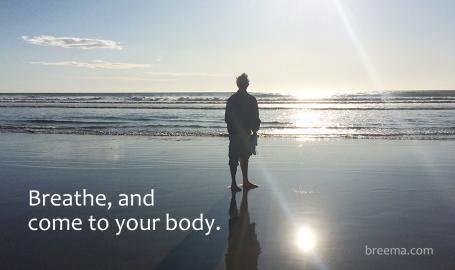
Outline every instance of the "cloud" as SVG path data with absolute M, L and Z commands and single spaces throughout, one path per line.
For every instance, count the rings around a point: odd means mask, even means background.
M 100 80 L 110 80 L 129 81 L 143 81 L 160 82 L 164 82 L 177 81 L 180 79 L 176 78 L 153 78 L 149 77 L 131 76 L 104 76 L 102 77 L 92 77 L 89 79 Z
M 44 35 L 39 36 L 35 36 L 31 37 L 27 36 L 22 36 L 22 39 L 29 44 L 47 46 L 52 46 L 66 48 L 90 49 L 112 49 L 121 50 L 122 46 L 118 42 L 110 40 L 96 39 L 89 38 L 67 37 L 59 37 Z
M 67 61 L 50 62 L 46 62 L 40 61 L 30 62 L 31 64 L 35 64 L 53 66 L 68 66 L 85 68 L 94 69 L 125 69 L 146 68 L 152 66 L 148 64 L 124 63 L 126 62 L 111 62 L 99 60 L 94 60 L 91 62 Z
M 225 75 L 217 74 L 212 74 L 204 72 L 166 72 L 150 71 L 146 71 L 134 76 L 113 76 L 93 77 L 90 79 L 103 80 L 109 80 L 132 81 L 143 81 L 164 82 L 179 81 L 191 77 L 201 77 L 199 76 L 208 77 L 220 77 Z
M 148 72 L 145 72 L 143 73 L 152 76 L 172 77 L 197 77 L 201 76 L 206 77 L 222 77 L 226 75 L 218 74 L 212 74 L 204 72 L 161 72 L 152 71 Z

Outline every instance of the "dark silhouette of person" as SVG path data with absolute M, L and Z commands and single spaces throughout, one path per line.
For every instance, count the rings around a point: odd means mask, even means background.
M 248 190 L 244 190 L 240 206 L 240 210 L 237 209 L 237 205 L 235 197 L 235 192 L 232 192 L 231 201 L 229 211 L 229 231 L 227 252 L 225 258 L 226 270 L 258 269 L 258 259 L 261 251 L 260 246 L 255 229 L 255 223 L 250 223 L 250 220 L 248 208 Z
M 257 132 L 260 126 L 259 112 L 256 98 L 248 93 L 246 92 L 249 85 L 249 80 L 247 74 L 243 73 L 236 80 L 238 91 L 229 98 L 226 105 L 225 118 L 229 135 L 229 162 L 231 177 L 231 190 L 236 192 L 242 190 L 237 186 L 236 179 L 236 174 L 239 161 L 243 177 L 243 185 L 244 189 L 256 188 L 257 186 L 249 181 L 248 176 L 248 161 L 252 153 L 255 153 L 255 145 L 257 141 Z

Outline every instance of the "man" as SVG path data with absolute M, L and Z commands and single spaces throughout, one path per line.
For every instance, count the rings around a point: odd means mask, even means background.
M 225 112 L 225 122 L 226 122 L 229 135 L 229 163 L 232 182 L 231 185 L 231 191 L 236 192 L 241 190 L 236 183 L 236 174 L 239 161 L 243 177 L 243 188 L 246 189 L 256 188 L 257 186 L 249 181 L 248 176 L 248 161 L 253 151 L 254 147 L 251 142 L 252 138 L 256 138 L 260 123 L 258 107 L 256 98 L 246 92 L 249 85 L 249 80 L 247 74 L 244 73 L 235 79 L 239 90 L 228 99 Z

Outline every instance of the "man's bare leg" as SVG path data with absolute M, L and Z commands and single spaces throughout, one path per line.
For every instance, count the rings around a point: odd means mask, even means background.
M 243 179 L 243 185 L 244 189 L 248 189 L 257 188 L 258 186 L 250 182 L 248 178 L 248 159 L 240 159 L 240 166 L 242 171 Z
M 236 192 L 241 191 L 241 189 L 237 186 L 236 181 L 237 164 L 230 164 L 231 182 L 231 191 Z

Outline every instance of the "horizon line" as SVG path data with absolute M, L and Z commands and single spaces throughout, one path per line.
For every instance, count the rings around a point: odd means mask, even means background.
M 23 92 L 19 91 L 13 92 L 4 92 L 0 91 L 0 95 L 3 94 L 148 94 L 157 93 L 155 94 L 166 93 L 230 93 L 235 92 L 238 90 L 204 91 L 179 90 L 161 91 L 130 91 L 120 91 L 112 90 L 96 92 L 83 90 L 81 91 L 57 91 L 43 92 L 39 91 L 31 92 Z M 339 90 L 297 90 L 275 91 L 267 91 L 269 90 L 261 91 L 252 91 L 248 90 L 248 92 L 255 93 L 283 94 L 292 93 L 299 93 L 303 94 L 307 93 L 309 94 L 317 92 L 320 93 L 332 93 L 345 92 L 349 93 L 384 92 L 410 92 L 423 91 L 427 92 L 432 91 L 455 91 L 455 87 L 454 89 L 393 89 L 371 90 L 351 90 L 347 89 Z

